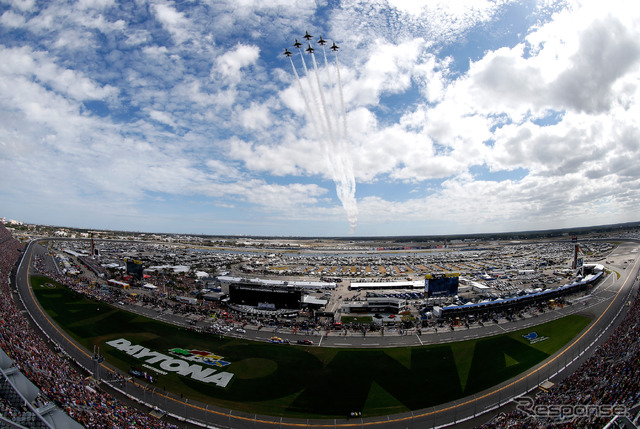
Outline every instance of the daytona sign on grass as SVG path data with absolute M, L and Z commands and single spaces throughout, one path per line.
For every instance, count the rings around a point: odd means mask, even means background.
M 148 364 L 158 364 L 161 369 L 170 372 L 175 372 L 180 375 L 185 376 L 189 376 L 193 379 L 205 383 L 212 383 L 222 388 L 226 387 L 233 377 L 233 374 L 228 372 L 217 372 L 217 370 L 212 368 L 204 368 L 200 365 L 196 364 L 191 364 L 185 360 L 166 355 L 155 351 L 150 350 L 140 345 L 134 345 L 129 341 L 123 338 L 118 339 L 106 342 L 106 344 L 126 353 L 135 358 L 142 359 Z

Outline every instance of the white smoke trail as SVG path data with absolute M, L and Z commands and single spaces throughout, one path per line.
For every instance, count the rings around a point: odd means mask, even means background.
M 331 149 L 329 153 L 330 164 L 335 165 L 336 174 L 338 179 L 335 183 L 337 195 L 346 211 L 349 220 L 352 234 L 357 226 L 357 207 L 356 209 L 356 217 L 354 220 L 352 211 L 355 206 L 355 180 L 350 180 L 347 176 L 344 159 L 347 154 L 344 149 L 345 145 L 338 146 L 331 125 L 331 116 L 328 111 L 320 79 L 315 55 L 311 52 L 318 88 L 328 132 L 328 136 L 331 143 Z M 353 192 L 350 191 L 353 187 Z
M 334 51 L 338 84 L 337 86 L 339 91 L 342 117 L 343 121 L 343 130 L 344 136 L 343 145 L 341 145 L 340 151 L 343 155 L 342 160 L 346 179 L 345 188 L 346 199 L 347 203 L 343 202 L 351 228 L 351 233 L 354 233 L 357 226 L 358 212 L 355 196 L 356 186 L 352 160 L 349 149 L 349 136 L 348 132 L 346 112 L 344 104 L 344 98 L 337 51 Z
M 331 176 L 336 186 L 336 193 L 344 208 L 350 225 L 350 232 L 354 234 L 357 226 L 358 213 L 355 195 L 355 181 L 352 161 L 350 156 L 346 115 L 341 79 L 336 55 L 337 85 L 333 85 L 326 55 L 323 47 L 325 66 L 327 70 L 328 92 L 331 97 L 331 104 L 327 104 L 315 55 L 309 50 L 312 58 L 317 88 L 312 84 L 311 75 L 304 58 L 304 54 L 300 51 L 300 56 L 308 86 L 307 94 L 291 58 L 291 64 L 307 111 L 307 115 L 313 127 L 319 142 L 322 146 L 329 162 Z M 339 92 L 341 103 L 339 108 L 334 95 L 336 86 Z M 340 119 L 342 115 L 342 132 L 340 132 Z
M 323 121 L 319 119 L 321 113 L 319 105 L 318 98 L 314 89 L 312 83 L 306 63 L 304 59 L 304 55 L 302 51 L 300 51 L 301 60 L 305 74 L 306 82 L 307 80 L 309 95 L 313 103 L 306 103 L 308 120 L 313 124 L 316 131 L 316 136 L 323 149 L 323 151 L 329 162 L 330 173 L 333 181 L 336 182 L 338 178 L 335 165 L 331 160 L 330 148 L 325 140 L 321 135 L 326 135 L 326 130 Z M 299 86 L 300 90 L 304 99 L 306 97 L 302 85 Z M 300 81 L 299 76 L 298 79 Z
M 304 55 L 302 51 L 300 51 L 300 55 L 303 66 L 305 73 L 305 77 L 307 81 L 309 88 L 309 92 L 313 101 L 313 105 L 316 111 L 309 111 L 314 120 L 320 117 L 321 113 L 321 109 L 315 89 L 313 87 L 311 78 L 306 63 L 304 59 Z M 323 121 L 319 119 L 320 127 L 325 135 L 328 132 Z M 319 141 L 324 144 L 327 143 L 322 139 Z M 320 87 L 318 91 L 323 91 Z
M 336 113 L 335 116 L 335 122 L 336 136 L 340 142 L 340 114 L 337 110 L 338 109 L 338 105 L 335 98 L 335 94 L 333 80 L 331 77 L 331 73 L 329 68 L 329 64 L 327 59 L 326 50 L 323 43 L 322 48 L 324 60 L 324 65 L 326 73 L 328 86 L 330 89 L 331 103 L 331 107 L 336 110 L 332 110 Z
M 303 98 L 306 111 L 317 139 L 318 141 L 322 141 L 319 130 L 317 124 L 306 95 L 303 89 L 301 81 L 294 64 L 290 56 L 289 59 L 295 76 L 297 81 L 299 90 Z M 330 162 L 329 165 L 332 178 L 335 180 L 337 176 L 336 175 L 334 166 Z M 328 157 L 328 148 L 323 144 L 323 150 Z
M 322 106 L 323 110 L 323 116 L 325 120 L 332 151 L 330 153 L 331 158 L 335 158 L 337 147 L 335 138 L 333 134 L 333 130 L 331 124 L 331 118 L 328 112 L 323 90 L 319 75 L 317 64 L 315 57 L 312 51 L 311 56 L 313 61 L 314 69 Z
M 342 178 L 343 178 L 341 190 L 343 195 L 342 201 L 348 201 L 352 200 L 352 204 L 346 204 L 345 209 L 349 215 L 350 223 L 353 231 L 357 223 L 357 206 L 355 202 L 355 181 L 353 175 L 353 171 L 352 162 L 348 147 L 348 137 L 346 116 L 342 94 L 341 81 L 337 63 L 335 68 L 338 76 L 338 84 L 334 86 L 329 67 L 329 62 L 327 58 L 325 46 L 322 45 L 323 56 L 328 85 L 330 89 L 331 106 L 334 109 L 329 109 L 330 114 L 332 110 L 335 114 L 335 127 L 338 146 L 336 150 L 337 161 L 341 166 Z M 336 90 L 340 91 L 342 109 L 338 105 L 335 94 Z M 341 116 L 343 125 L 341 133 L 340 120 Z

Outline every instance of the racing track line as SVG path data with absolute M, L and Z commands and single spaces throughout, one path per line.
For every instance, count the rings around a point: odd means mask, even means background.
M 190 403 L 184 402 L 158 392 L 154 392 L 165 400 L 170 400 L 175 403 L 186 408 L 214 415 L 231 423 L 231 419 L 247 423 L 260 424 L 269 427 L 276 425 L 280 427 L 327 428 L 348 427 L 375 427 L 384 425 L 386 429 L 391 424 L 404 423 L 410 421 L 432 417 L 449 412 L 465 408 L 475 404 L 479 401 L 500 394 L 540 372 L 545 368 L 549 367 L 578 343 L 596 326 L 609 311 L 629 282 L 631 282 L 627 297 L 632 293 L 635 276 L 630 275 L 636 270 L 640 260 L 640 256 L 635 262 L 629 274 L 607 307 L 585 332 L 558 353 L 555 357 L 551 358 L 533 370 L 506 384 L 480 396 L 474 396 L 473 399 L 458 403 L 454 400 L 454 405 L 431 411 L 418 414 L 411 412 L 410 416 L 391 418 L 387 415 L 387 420 L 363 421 L 348 423 L 339 423 L 335 420 L 331 423 L 296 422 L 276 421 L 264 420 L 261 416 L 247 417 L 224 412 L 209 409 Z M 26 275 L 26 285 L 32 302 L 44 318 L 55 331 L 85 357 L 91 360 L 91 355 L 85 351 L 56 326 L 52 320 L 47 316 L 34 296 L 29 277 L 29 271 L 33 254 L 32 245 L 39 240 L 35 240 L 29 243 L 17 270 L 16 282 L 21 283 L 19 278 L 23 263 L 28 252 L 28 263 Z M 455 424 L 479 416 L 509 402 L 513 399 L 507 395 L 503 402 L 498 398 L 498 407 L 483 408 L 480 414 L 474 414 L 464 418 L 456 419 L 454 414 L 453 420 L 441 426 Z M 618 311 L 611 321 L 600 333 L 574 360 L 578 359 L 607 332 L 624 308 L 623 303 Z M 113 374 L 117 372 L 103 364 L 99 365 Z M 149 407 L 153 406 L 134 397 L 135 400 Z M 204 422 L 189 420 L 189 422 L 203 426 Z M 25 303 L 18 286 L 19 294 L 25 308 L 29 310 Z M 31 315 L 32 319 L 47 336 L 46 332 Z M 131 382 L 139 388 L 146 389 L 142 384 Z M 127 393 L 109 384 L 113 388 L 130 397 Z M 172 414 L 171 415 L 184 421 L 185 417 Z M 559 366 L 556 374 L 563 370 Z M 571 364 L 573 361 L 566 363 L 565 368 Z M 534 383 L 533 388 L 538 386 Z M 229 426 L 219 424 L 224 427 Z

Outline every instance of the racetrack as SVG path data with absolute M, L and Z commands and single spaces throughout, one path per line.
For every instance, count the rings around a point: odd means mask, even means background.
M 596 314 L 604 311 L 594 324 L 564 351 L 559 352 L 549 360 L 510 382 L 506 382 L 496 388 L 491 388 L 470 398 L 428 410 L 406 413 L 382 420 L 378 418 L 359 420 L 357 425 L 396 427 L 405 427 L 410 423 L 423 426 L 440 425 L 478 414 L 484 410 L 503 403 L 506 397 L 528 390 L 573 360 L 609 323 L 622 306 L 625 296 L 631 289 L 631 274 L 637 272 L 637 259 L 632 268 L 625 270 L 622 277 L 619 281 L 604 285 L 592 299 L 596 303 L 590 303 L 589 311 Z M 169 395 L 160 394 L 157 389 L 152 393 L 136 391 L 147 401 L 155 401 L 160 407 L 179 414 L 186 414 L 190 418 L 195 418 L 208 423 L 215 421 L 221 426 L 244 427 L 244 425 L 271 427 L 275 424 L 286 426 L 306 423 L 306 420 L 285 421 L 271 418 L 260 419 L 254 415 L 236 416 L 235 412 L 217 410 L 214 414 L 211 407 L 206 405 L 199 406 L 178 401 Z M 58 343 L 70 345 L 69 339 L 59 330 L 55 329 L 33 299 L 27 285 L 25 267 L 21 266 L 18 275 L 18 284 L 25 303 L 41 326 L 48 330 Z M 77 344 L 68 348 L 74 358 L 90 368 L 91 362 L 89 354 L 83 351 Z M 309 427 L 355 425 L 353 420 L 348 422 L 339 419 L 311 421 Z M 138 389 L 128 382 L 126 387 L 131 394 Z M 341 391 L 340 379 L 335 384 L 336 395 Z M 31 257 L 31 245 L 25 254 L 26 261 Z M 390 341 L 401 341 L 402 337 L 386 337 Z M 469 336 L 469 332 L 463 330 L 445 334 L 450 335 L 459 332 Z M 338 337 L 335 341 L 347 341 Z M 349 338 L 348 341 L 354 341 L 358 338 Z M 477 332 L 477 336 L 482 336 L 482 332 Z M 361 340 L 371 342 L 371 338 Z M 439 340 L 432 335 L 434 342 Z M 330 341 L 331 337 L 324 340 Z

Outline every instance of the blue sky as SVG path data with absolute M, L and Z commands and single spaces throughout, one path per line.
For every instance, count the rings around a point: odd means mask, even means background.
M 640 12 L 623 1 L 394 0 L 380 1 L 136 1 L 88 0 L 72 1 L 0 0 L 0 170 L 4 178 L 0 193 L 0 216 L 26 222 L 103 229 L 231 235 L 329 236 L 453 234 L 544 229 L 636 221 L 640 199 L 640 169 L 636 168 L 640 145 Z M 295 38 L 302 42 L 306 30 L 312 35 L 313 57 L 292 46 Z M 336 55 L 317 44 L 319 36 L 341 47 Z

